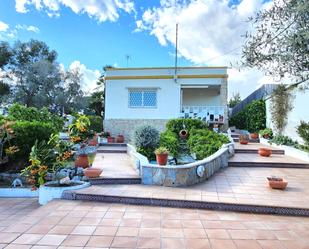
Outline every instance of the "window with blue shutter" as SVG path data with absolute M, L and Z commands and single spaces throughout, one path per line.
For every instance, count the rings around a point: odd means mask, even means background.
M 148 89 L 150 90 L 144 89 L 142 90 L 129 90 L 129 107 L 132 108 L 156 108 L 157 106 L 157 92 L 156 90 Z

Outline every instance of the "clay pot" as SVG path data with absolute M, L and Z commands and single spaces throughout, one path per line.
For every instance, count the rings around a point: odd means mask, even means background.
M 102 169 L 94 168 L 88 168 L 84 170 L 84 175 L 89 178 L 96 178 L 100 176 L 102 172 Z
M 248 144 L 249 140 L 247 135 L 239 135 L 239 143 L 244 145 Z
M 124 143 L 124 136 L 122 135 L 118 135 L 116 138 L 116 142 L 119 143 Z
M 110 143 L 115 143 L 115 138 L 110 136 L 110 137 L 107 138 L 109 144 Z
M 240 140 L 240 144 L 247 145 L 248 144 L 248 140 Z
M 180 138 L 182 139 L 186 139 L 188 136 L 188 131 L 184 129 L 180 131 L 179 134 Z
M 251 139 L 254 139 L 255 140 L 259 138 L 259 137 L 258 133 L 251 133 L 250 135 Z
M 159 165 L 166 165 L 167 163 L 168 158 L 168 154 L 167 153 L 165 154 L 156 154 L 156 160 Z
M 287 187 L 288 183 L 285 179 L 281 178 L 273 177 L 269 177 L 267 178 L 268 180 L 269 186 L 274 189 L 279 189 L 283 190 Z
M 88 144 L 90 145 L 88 146 L 97 146 L 98 144 L 97 138 L 94 138 L 90 140 Z
M 260 156 L 267 157 L 268 157 L 272 154 L 272 150 L 267 148 L 259 148 L 258 152 Z
M 80 155 L 78 155 L 75 161 L 75 166 L 78 167 L 86 168 L 90 166 L 89 165 L 88 155 L 84 154 Z

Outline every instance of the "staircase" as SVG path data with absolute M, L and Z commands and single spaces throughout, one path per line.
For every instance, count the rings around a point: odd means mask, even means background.
M 127 144 L 125 143 L 101 143 L 97 151 L 99 153 L 127 153 Z

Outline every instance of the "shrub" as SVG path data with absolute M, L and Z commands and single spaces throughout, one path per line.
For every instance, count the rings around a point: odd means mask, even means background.
M 293 146 L 297 145 L 298 143 L 297 141 L 293 141 L 290 137 L 282 135 L 277 135 L 273 137 L 274 138 L 269 141 L 272 143 L 274 143 L 278 145 L 282 145 Z
M 273 133 L 272 129 L 268 128 L 264 128 L 266 129 L 260 130 L 259 134 L 264 138 L 271 139 L 273 137 Z
M 177 119 L 172 119 L 167 122 L 166 126 L 167 130 L 175 133 L 178 134 L 180 130 L 185 129 L 189 131 L 192 129 L 207 129 L 208 127 L 206 123 L 199 119 L 192 119 L 188 118 L 184 119 L 183 118 L 179 118 Z
M 88 117 L 90 121 L 90 125 L 89 129 L 94 131 L 95 132 L 99 133 L 102 132 L 103 128 L 103 121 L 101 116 L 86 116 Z
M 151 160 L 155 158 L 154 150 L 158 147 L 159 143 L 159 134 L 158 130 L 153 127 L 148 125 L 144 125 L 139 127 L 135 130 L 133 140 L 138 152 L 144 155 L 149 159 Z
M 235 126 L 239 129 L 245 129 L 250 131 L 251 132 L 258 132 L 258 131 L 266 128 L 266 110 L 265 101 L 263 100 L 256 100 L 249 104 L 241 111 L 235 115 L 230 118 L 229 123 L 230 126 Z
M 309 122 L 305 123 L 307 122 L 301 121 L 299 126 L 297 128 L 297 132 L 299 135 L 303 140 L 306 145 L 309 146 Z
M 229 143 L 229 140 L 227 136 L 211 131 L 207 129 L 201 129 L 195 130 L 194 128 L 191 132 L 190 138 L 188 140 L 188 145 L 190 149 L 191 152 L 195 153 L 198 160 L 204 159 L 205 158 L 211 155 L 221 148 L 223 144 L 228 143 Z
M 179 153 L 180 148 L 180 144 L 178 139 L 178 135 L 170 131 L 165 131 L 160 134 L 160 146 L 165 147 L 168 149 L 172 156 L 177 157 Z
M 93 132 L 90 129 L 90 121 L 88 117 L 84 115 L 80 115 L 69 127 L 70 139 L 73 143 L 84 143 L 93 136 Z

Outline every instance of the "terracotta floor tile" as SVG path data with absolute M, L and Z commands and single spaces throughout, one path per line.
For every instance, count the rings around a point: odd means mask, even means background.
M 212 249 L 237 249 L 236 246 L 232 240 L 216 239 L 210 239 L 210 244 Z
M 140 228 L 139 232 L 139 236 L 142 237 L 152 237 L 159 238 L 160 236 L 160 230 L 162 229 L 158 228 Z
M 21 233 L 2 233 L 1 231 L 0 235 L 0 239 L 1 243 L 10 243 L 16 239 L 20 234 Z
M 184 228 L 183 230 L 185 238 L 207 238 L 207 237 L 206 233 L 204 229 L 196 229 L 188 228 Z
M 54 234 L 67 235 L 71 233 L 75 227 L 76 226 L 67 226 L 61 225 L 57 225 L 51 229 L 48 233 L 50 234 Z
M 118 219 L 123 217 L 124 213 L 125 212 L 112 212 L 108 211 L 104 216 L 105 219 Z
M 99 225 L 106 226 L 119 226 L 119 225 L 121 221 L 121 219 L 107 219 L 103 218 L 99 224 Z
M 284 245 L 285 241 L 281 243 L 280 241 L 276 240 L 258 240 L 258 242 L 261 246 L 264 249 L 280 249 L 285 248 Z
M 241 222 L 237 221 L 232 221 L 224 220 L 223 219 L 222 224 L 225 229 L 246 229 L 246 228 Z
M 162 228 L 161 231 L 161 235 L 162 237 L 166 237 L 183 238 L 184 236 L 183 229 L 173 228 Z
M 113 240 L 113 237 L 111 236 L 91 236 L 91 237 L 87 244 L 86 248 L 91 247 L 100 247 L 100 248 L 104 247 L 108 248 L 110 247 Z
M 161 226 L 161 220 L 159 219 L 142 219 L 141 223 L 141 227 L 146 227 L 150 228 L 159 227 Z
M 208 239 L 186 239 L 185 243 L 186 245 L 186 249 L 210 249 L 210 245 Z
M 82 219 L 78 225 L 87 225 L 91 226 L 98 225 L 100 223 L 101 219 L 101 218 L 90 217 L 90 218 L 85 217 L 83 218 Z
M 76 226 L 71 233 L 71 234 L 80 235 L 92 235 L 96 228 L 96 226 Z
M 273 231 L 273 232 L 279 241 L 280 240 L 296 240 L 301 238 L 295 233 L 296 232 L 291 231 Z
M 199 220 L 183 220 L 182 222 L 183 228 L 203 228 L 202 222 Z
M 182 225 L 181 220 L 162 220 L 161 222 L 161 226 L 164 228 L 182 228 Z
M 8 227 L 3 231 L 5 232 L 18 233 L 22 233 L 28 230 L 31 226 L 32 225 L 24 224 L 15 224 L 13 225 L 12 225 Z
M 125 236 L 129 237 L 134 236 L 134 237 L 138 235 L 139 231 L 139 229 L 138 228 L 130 227 L 119 227 L 117 232 L 116 235 L 117 236 L 123 236 L 121 237 Z
M 106 213 L 106 211 L 91 211 L 93 212 L 89 212 L 85 217 L 86 218 L 103 218 Z
M 54 246 L 47 246 L 34 245 L 34 246 L 30 248 L 32 249 L 61 249 L 61 245 L 60 247 Z
M 73 217 L 69 216 L 71 217 L 66 217 L 59 222 L 58 225 L 78 225 L 80 222 L 82 218 L 80 217 Z
M 158 249 L 162 248 L 161 247 L 160 243 L 161 243 L 159 238 L 147 238 L 141 237 L 138 239 L 137 248 Z
M 131 248 L 129 247 L 135 248 L 137 243 L 137 238 L 135 237 L 115 237 L 113 241 L 111 246 L 113 247 L 117 247 L 124 248 L 126 247 Z
M 61 245 L 64 246 L 85 246 L 87 243 L 90 237 L 91 236 L 79 235 L 68 235 L 66 239 L 63 241 Z
M 223 226 L 221 221 L 205 220 L 203 220 L 202 223 L 204 228 L 213 229 L 223 229 Z
M 53 225 L 36 225 L 32 226 L 28 231 L 27 229 L 27 233 L 38 234 L 46 234 L 55 226 Z
M 237 249 L 260 249 L 262 248 L 259 243 L 255 240 L 234 240 L 235 245 L 236 243 Z
M 229 233 L 232 239 L 254 239 L 254 235 L 248 230 L 240 230 L 234 229 L 236 230 L 228 230 Z
M 230 239 L 229 233 L 226 230 L 222 229 L 205 229 L 206 233 L 208 237 L 208 238 L 213 239 Z
M 185 249 L 186 247 L 184 239 L 168 238 L 162 238 L 161 241 L 161 249 L 173 249 L 171 248 L 180 249 Z
M 118 227 L 102 226 L 97 226 L 95 232 L 94 231 L 93 235 L 100 235 L 111 236 L 115 236 L 116 233 L 118 229 Z
M 31 244 L 29 245 L 35 244 L 44 236 L 40 234 L 22 234 L 22 235 L 17 238 L 17 239 L 12 242 L 15 244 Z
M 28 249 L 32 248 L 32 245 L 25 245 L 15 244 L 11 244 L 9 245 L 4 248 L 11 249 Z
M 55 235 L 47 234 L 49 235 L 44 235 L 41 240 L 37 242 L 37 245 L 59 245 L 64 241 L 67 236 L 68 235 Z
M 251 234 L 253 235 L 253 239 L 262 240 L 273 240 L 277 239 L 273 232 L 268 230 L 250 230 Z
M 286 249 L 309 249 L 309 243 L 308 239 L 307 241 L 303 241 L 297 240 L 299 241 L 294 241 L 290 240 L 292 241 L 284 241 L 284 245 Z

